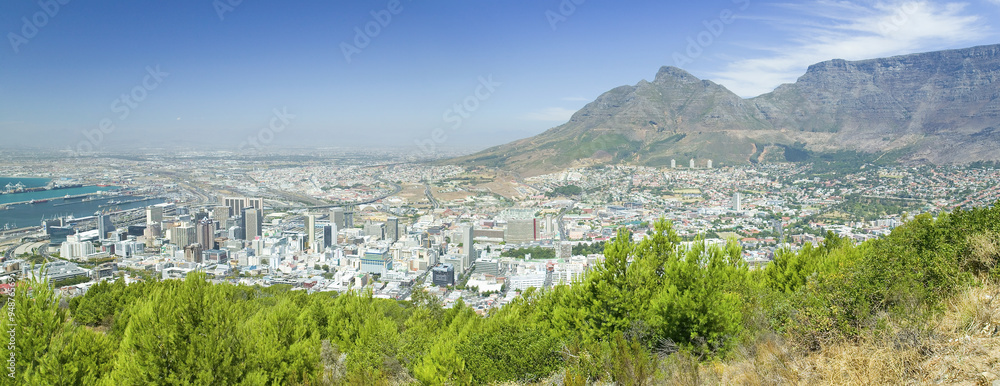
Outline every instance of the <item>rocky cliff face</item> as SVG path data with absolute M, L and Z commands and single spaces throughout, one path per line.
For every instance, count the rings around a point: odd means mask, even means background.
M 774 92 L 744 100 L 718 84 L 699 79 L 676 67 L 662 67 L 652 82 L 642 81 L 634 86 L 623 86 L 610 90 L 577 112 L 567 123 L 534 137 L 495 147 L 454 161 L 504 167 L 531 174 L 568 167 L 616 160 L 649 165 L 666 165 L 670 159 L 708 158 L 720 163 L 756 162 L 764 145 L 806 144 L 806 148 L 817 152 L 851 150 L 874 153 L 906 148 L 905 160 L 939 163 L 960 163 L 1000 159 L 1000 45 L 994 45 L 859 61 L 833 60 L 812 65 L 795 83 L 779 86 Z

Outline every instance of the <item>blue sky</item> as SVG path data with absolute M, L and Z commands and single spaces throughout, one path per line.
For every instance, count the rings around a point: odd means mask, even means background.
M 291 146 L 414 146 L 418 140 L 437 148 L 480 148 L 536 134 L 566 121 L 570 114 L 609 89 L 652 78 L 661 65 L 678 65 L 696 76 L 718 82 L 743 97 L 756 96 L 795 79 L 812 63 L 835 58 L 855 60 L 1000 42 L 991 21 L 1000 18 L 1000 1 L 934 2 L 808 1 L 782 3 L 750 0 L 616 2 L 596 0 L 359 1 L 179 0 L 137 1 L 21 0 L 0 2 L 0 147 L 47 146 L 85 151 L 153 146 L 227 149 L 241 147 L 261 148 Z

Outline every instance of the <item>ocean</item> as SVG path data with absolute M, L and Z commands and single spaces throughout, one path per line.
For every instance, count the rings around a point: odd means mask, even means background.
M 38 226 L 43 219 L 51 219 L 71 215 L 77 218 L 91 216 L 97 211 L 134 209 L 166 202 L 162 199 L 158 199 L 122 204 L 108 205 L 109 200 L 124 201 L 132 201 L 140 198 L 128 196 L 93 196 L 93 200 L 85 201 L 81 198 L 66 200 L 65 195 L 74 196 L 99 192 L 116 190 L 120 187 L 110 186 L 106 187 L 86 186 L 85 187 L 0 195 L 0 205 L 15 202 L 25 202 L 48 199 L 48 202 L 31 204 L 27 203 L 8 206 L 6 210 L 0 209 L 0 229 L 33 226 Z M 8 182 L 13 183 L 20 181 L 27 187 L 45 186 L 49 179 L 22 179 L 0 178 L 0 189 L 4 188 Z

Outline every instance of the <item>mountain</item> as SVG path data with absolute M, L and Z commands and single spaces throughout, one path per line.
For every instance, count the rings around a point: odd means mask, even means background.
M 812 65 L 795 83 L 781 85 L 772 92 L 749 99 L 741 98 L 717 83 L 699 79 L 677 67 L 661 67 L 652 82 L 644 80 L 635 85 L 613 88 L 574 114 L 568 122 L 532 137 L 483 150 L 473 155 L 452 159 L 448 163 L 495 166 L 531 175 L 569 167 L 622 161 L 642 165 L 668 165 L 672 158 L 684 166 L 690 158 L 714 160 L 716 165 L 758 162 L 771 159 L 798 160 L 812 154 L 845 151 L 879 154 L 890 152 L 901 160 L 942 164 L 965 163 L 982 160 L 1000 160 L 1000 44 L 858 61 L 832 60 Z

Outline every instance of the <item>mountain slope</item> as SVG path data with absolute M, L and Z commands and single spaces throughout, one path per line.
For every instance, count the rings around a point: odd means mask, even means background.
M 813 65 L 794 83 L 780 86 L 773 92 L 745 100 L 712 81 L 701 80 L 676 67 L 662 67 L 652 82 L 641 81 L 634 86 L 622 86 L 608 91 L 580 110 L 566 123 L 538 135 L 447 161 L 453 163 L 488 165 L 533 174 L 574 166 L 620 161 L 646 165 L 667 165 L 672 158 L 685 165 L 688 158 L 712 159 L 725 164 L 756 162 L 764 145 L 799 146 L 818 152 L 849 150 L 873 152 L 908 149 L 906 159 L 943 163 L 956 163 L 1000 159 L 1000 83 L 1000 44 L 860 61 L 831 60 Z

